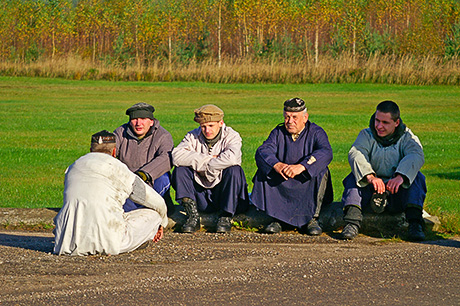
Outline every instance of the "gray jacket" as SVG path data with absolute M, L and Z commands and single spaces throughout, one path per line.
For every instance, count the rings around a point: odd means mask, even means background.
M 404 134 L 395 144 L 385 147 L 379 144 L 373 136 L 369 127 L 361 131 L 358 136 L 349 152 L 348 158 L 351 169 L 357 181 L 358 187 L 365 187 L 368 183 L 365 177 L 370 174 L 374 174 L 386 183 L 396 173 L 402 174 L 404 180 L 403 187 L 408 188 L 415 178 L 424 163 L 424 155 L 422 146 L 417 136 L 414 135 L 410 129 L 406 127 Z
M 128 166 L 129 169 L 134 172 L 140 170 L 149 174 L 154 180 L 170 170 L 172 168 L 171 161 L 171 152 L 174 146 L 171 134 L 162 127 L 157 119 L 154 119 L 154 125 L 143 139 L 139 140 L 133 132 L 127 123 L 117 128 L 114 132 L 117 144 L 117 158 Z

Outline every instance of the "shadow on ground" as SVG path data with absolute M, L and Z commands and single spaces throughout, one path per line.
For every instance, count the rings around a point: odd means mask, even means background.
M 0 245 L 5 246 L 14 247 L 42 252 L 49 253 L 53 251 L 54 243 L 54 237 L 34 236 L 15 234 L 8 234 L 0 233 Z

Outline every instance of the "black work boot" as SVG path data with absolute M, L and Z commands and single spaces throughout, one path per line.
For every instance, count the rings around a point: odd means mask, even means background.
M 362 221 L 362 214 L 361 209 L 357 206 L 349 205 L 344 208 L 344 215 L 343 220 L 347 223 L 343 230 L 342 231 L 342 238 L 346 240 L 352 240 L 358 235 L 360 226 Z
M 342 233 L 342 238 L 345 240 L 351 240 L 355 238 L 358 235 L 359 231 L 359 227 L 356 225 L 352 223 L 347 223 L 345 227 L 343 229 L 341 235 Z
M 408 230 L 408 240 L 413 241 L 421 241 L 425 240 L 426 237 L 423 228 L 424 223 L 422 215 L 423 212 L 421 208 L 417 207 L 408 207 L 405 212 L 409 225 Z
M 185 223 L 182 227 L 182 232 L 185 233 L 192 233 L 200 229 L 201 225 L 200 224 L 200 218 L 197 209 L 197 205 L 195 201 L 189 198 L 182 198 L 181 201 L 184 208 L 185 208 L 186 214 L 188 218 Z
M 276 234 L 281 233 L 282 229 L 282 228 L 281 224 L 275 221 L 273 222 L 271 222 L 264 230 L 265 233 L 272 234 Z
M 232 228 L 231 221 L 232 218 L 228 216 L 222 216 L 220 217 L 219 217 L 216 228 L 216 232 L 219 233 L 227 233 L 231 231 L 231 226 Z
M 422 224 L 421 224 L 418 222 L 409 222 L 408 233 L 408 240 L 413 241 L 424 241 L 426 237 L 424 233 Z
M 322 229 L 319 224 L 316 218 L 312 218 L 307 225 L 307 234 L 313 236 L 317 236 L 322 234 Z

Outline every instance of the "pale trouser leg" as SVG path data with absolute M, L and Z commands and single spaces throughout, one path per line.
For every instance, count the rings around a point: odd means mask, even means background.
M 125 219 L 127 223 L 125 234 L 122 239 L 120 250 L 120 253 L 129 252 L 134 250 L 140 246 L 143 243 L 154 238 L 162 221 L 162 219 L 158 213 L 154 210 L 145 208 L 135 210 L 125 213 Z

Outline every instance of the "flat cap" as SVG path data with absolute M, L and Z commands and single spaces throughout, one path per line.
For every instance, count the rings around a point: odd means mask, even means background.
M 153 114 L 155 110 L 153 106 L 143 102 L 141 102 L 135 104 L 126 110 L 126 115 L 128 115 L 130 119 L 130 120 L 138 118 L 149 118 L 153 120 L 154 119 Z
M 195 116 L 194 121 L 195 121 L 200 124 L 210 122 L 217 122 L 222 120 L 224 116 L 224 112 L 218 107 L 214 105 L 210 104 L 202 106 L 199 108 L 194 110 L 195 114 Z
M 305 103 L 302 99 L 298 98 L 291 98 L 293 99 L 286 100 L 284 103 L 284 111 L 291 112 L 298 112 L 302 111 L 306 109 Z
M 99 132 L 92 135 L 91 139 L 91 143 L 103 144 L 104 143 L 116 143 L 116 138 L 114 134 L 106 130 L 103 130 Z

